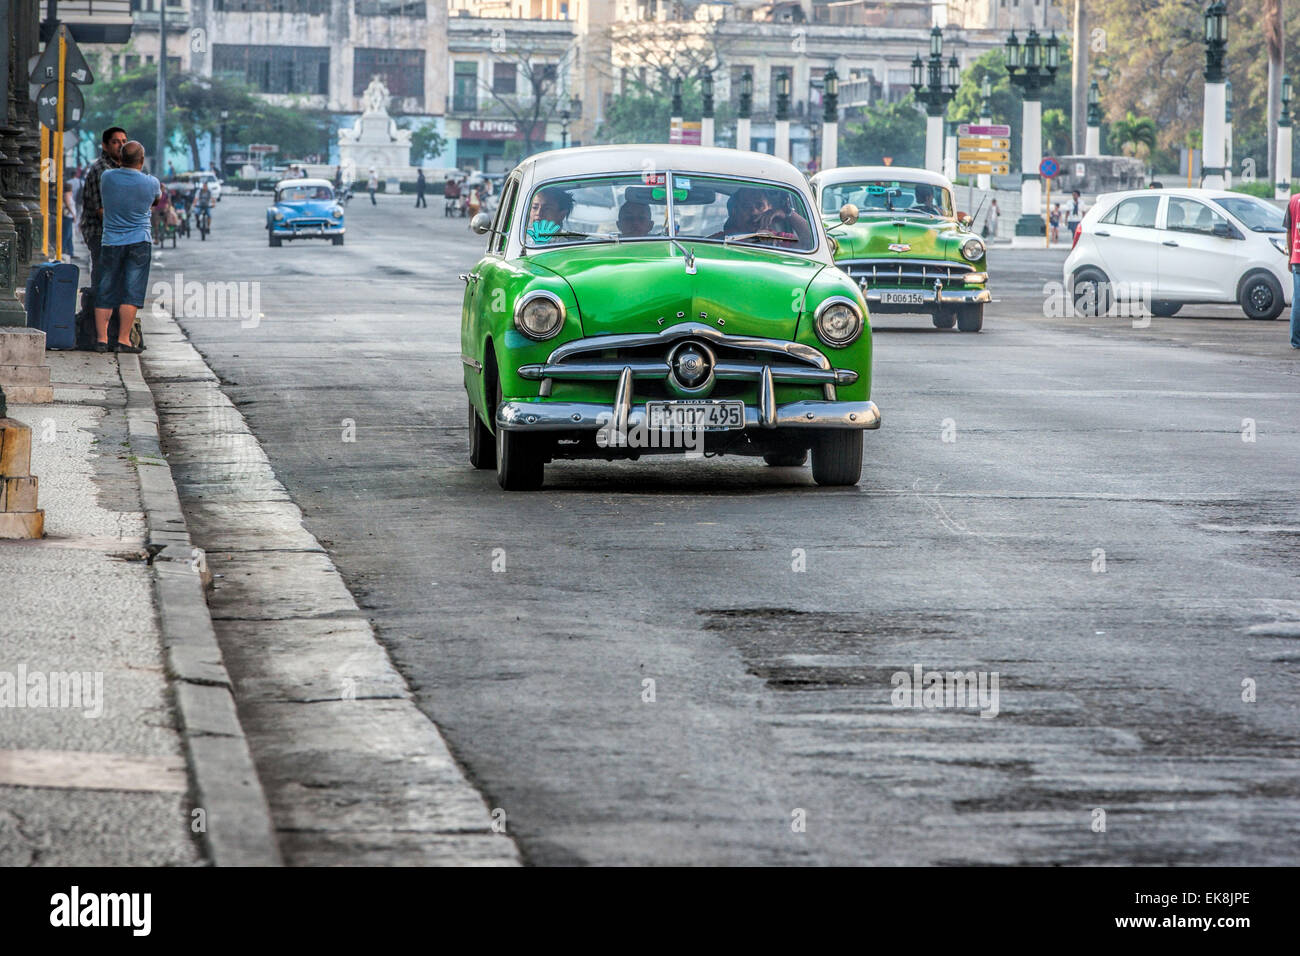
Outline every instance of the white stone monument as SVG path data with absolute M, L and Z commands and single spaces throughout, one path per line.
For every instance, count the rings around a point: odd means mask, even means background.
M 380 76 L 375 75 L 364 93 L 365 110 L 350 129 L 339 129 L 339 159 L 346 179 L 364 184 L 373 166 L 380 180 L 408 180 L 414 177 L 410 161 L 412 131 L 399 129 L 388 113 L 388 105 L 391 98 L 387 87 Z

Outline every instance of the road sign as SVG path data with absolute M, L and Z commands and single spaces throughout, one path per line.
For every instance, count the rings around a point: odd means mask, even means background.
M 1011 172 L 1009 164 L 1003 163 L 974 162 L 959 162 L 957 172 L 961 175 L 980 174 L 1007 175 Z
M 275 144 L 261 144 L 256 143 L 248 145 L 248 152 L 255 154 L 259 153 L 272 154 L 279 152 L 279 146 Z
M 1051 157 L 1044 157 L 1040 163 L 1039 168 L 1039 174 L 1050 179 L 1059 173 L 1059 165 L 1057 160 Z
M 968 150 L 959 150 L 958 155 L 959 162 L 979 162 L 1006 163 L 1010 161 L 1010 152 L 1006 150 L 995 150 L 972 149 Z
M 64 74 L 67 82 L 84 85 L 88 85 L 94 82 L 92 73 L 84 57 L 64 24 L 60 24 L 58 33 L 46 46 L 29 78 L 32 84 L 44 86 L 58 81 L 59 46 L 58 39 L 61 35 L 66 43 Z
M 982 125 L 974 124 L 960 124 L 957 128 L 958 136 L 1010 137 L 1011 130 L 1009 125 L 995 124 Z
M 958 140 L 958 149 L 987 149 L 1010 150 L 1010 140 L 1006 138 L 980 137 L 965 137 Z
M 37 97 L 38 117 L 41 124 L 50 129 L 58 129 L 58 82 L 48 82 L 41 88 Z M 77 129 L 85 109 L 84 98 L 76 84 L 66 84 L 65 89 L 65 105 L 63 130 Z

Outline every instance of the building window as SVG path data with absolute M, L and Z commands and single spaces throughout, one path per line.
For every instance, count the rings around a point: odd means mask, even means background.
M 258 92 L 278 94 L 329 94 L 329 48 L 256 45 L 214 44 L 213 49 L 213 73 L 244 81 Z
M 517 93 L 517 67 L 515 63 L 505 62 L 496 62 L 493 66 L 493 90 L 494 94 L 511 95 Z
M 329 13 L 329 0 L 213 0 L 213 10 L 220 12 L 283 13 L 319 15 Z M 167 0 L 171 6 L 172 0 Z M 153 0 L 146 0 L 152 4 Z
M 462 62 L 454 63 L 453 110 L 460 112 L 476 112 L 478 107 L 478 64 L 474 62 Z
M 381 76 L 394 99 L 415 99 L 422 108 L 424 101 L 424 76 L 425 52 L 420 49 L 390 49 L 354 48 L 353 96 L 361 96 L 375 75 Z
M 426 19 L 426 5 L 425 0 L 355 0 L 354 8 L 357 16 L 401 17 L 415 19 Z

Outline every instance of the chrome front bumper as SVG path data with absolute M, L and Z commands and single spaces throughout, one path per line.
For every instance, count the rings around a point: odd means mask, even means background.
M 911 305 L 958 304 L 983 304 L 991 301 L 991 293 L 986 289 L 959 289 L 951 290 L 940 287 L 932 289 L 889 288 L 885 289 L 862 289 L 862 294 L 869 305 L 896 306 L 904 309 Z M 919 294 L 922 298 L 921 303 L 883 303 L 882 293 Z
M 766 415 L 761 407 L 747 405 L 745 409 L 745 427 L 781 428 L 794 427 L 804 428 L 875 429 L 880 427 L 880 411 L 872 401 L 799 401 L 772 407 Z M 523 401 L 517 400 L 503 403 L 497 410 L 496 426 L 509 431 L 585 431 L 609 427 L 619 420 L 619 407 L 594 403 Z M 627 429 L 645 425 L 645 407 L 627 407 L 625 420 Z M 724 430 L 710 434 L 726 434 Z
M 278 238 L 307 238 L 330 237 L 338 235 L 344 235 L 346 231 L 345 227 L 341 224 L 337 227 L 329 225 L 313 225 L 297 227 L 291 224 L 280 224 L 271 226 L 270 231 L 271 235 Z

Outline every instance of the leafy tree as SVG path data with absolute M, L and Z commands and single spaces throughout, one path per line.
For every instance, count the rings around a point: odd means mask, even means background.
M 860 123 L 846 120 L 842 127 L 839 160 L 842 165 L 880 165 L 888 155 L 893 166 L 919 166 L 924 163 L 925 141 L 925 116 L 917 107 L 915 99 L 910 93 L 900 101 L 890 104 L 878 104 L 864 109 Z
M 411 154 L 411 162 L 417 165 L 442 154 L 448 145 L 448 139 L 439 133 L 434 123 L 426 123 L 413 130 L 411 140 L 412 145 Z
M 671 110 L 672 103 L 671 88 L 669 83 L 654 85 L 630 82 L 631 90 L 612 99 L 604 120 L 596 132 L 596 142 L 603 144 L 626 143 L 668 143 L 670 136 Z M 682 92 L 683 118 L 693 119 L 702 115 L 703 99 L 700 83 L 695 76 L 688 76 L 683 81 Z M 725 142 L 734 126 L 735 113 L 727 103 L 715 104 L 715 139 L 720 143 Z
M 1072 127 L 1070 119 L 1063 110 L 1056 108 L 1043 111 L 1042 116 L 1042 142 L 1045 153 L 1049 155 L 1064 155 L 1072 153 Z

